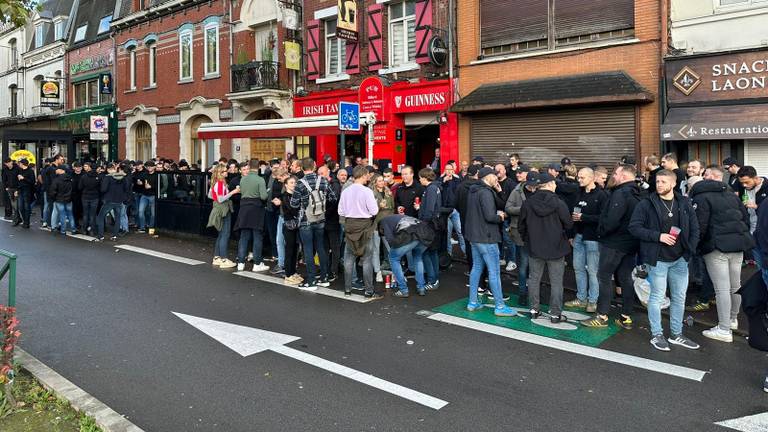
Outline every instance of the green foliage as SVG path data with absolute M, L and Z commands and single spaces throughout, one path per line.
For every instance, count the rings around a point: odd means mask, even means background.
M 16 26 L 20 27 L 25 25 L 30 16 L 32 11 L 37 10 L 39 7 L 37 0 L 0 0 L 0 23 L 12 23 Z

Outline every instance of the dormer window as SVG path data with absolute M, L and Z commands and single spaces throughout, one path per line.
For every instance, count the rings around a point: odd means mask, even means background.
M 112 18 L 112 14 L 107 16 L 103 17 L 100 21 L 98 29 L 98 34 L 102 34 L 109 31 Z
M 40 22 L 42 23 L 37 23 L 35 26 L 35 47 L 38 48 L 42 46 L 43 45 L 44 27 L 44 23 Z
M 63 39 L 64 35 L 64 20 L 57 20 L 54 22 L 55 40 L 59 40 Z
M 77 28 L 74 42 L 79 42 L 85 40 L 88 24 L 86 23 Z

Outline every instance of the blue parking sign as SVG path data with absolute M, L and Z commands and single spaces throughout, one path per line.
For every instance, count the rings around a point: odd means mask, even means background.
M 360 107 L 358 103 L 348 102 L 340 102 L 339 105 L 338 115 L 339 129 L 343 131 L 360 131 Z

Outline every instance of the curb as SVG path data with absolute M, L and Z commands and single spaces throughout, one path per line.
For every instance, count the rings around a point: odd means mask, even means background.
M 94 418 L 97 425 L 105 432 L 144 432 L 144 430 L 135 425 L 100 401 L 84 391 L 62 376 L 19 347 L 15 348 L 15 359 L 22 364 L 20 365 L 29 372 L 47 389 L 54 392 L 57 396 L 67 400 L 76 411 L 84 413 Z

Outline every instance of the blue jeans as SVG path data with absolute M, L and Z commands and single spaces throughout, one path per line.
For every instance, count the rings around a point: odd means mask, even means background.
M 95 231 L 97 226 L 96 217 L 99 200 L 97 199 L 93 200 L 83 199 L 82 201 L 83 205 L 83 209 L 84 219 L 82 228 L 86 230 L 90 228 L 91 232 Z
M 219 232 L 215 243 L 214 252 L 214 257 L 227 258 L 229 239 L 230 241 L 231 227 L 231 223 L 232 215 L 231 213 L 222 219 L 222 228 Z
M 115 214 L 114 220 L 116 221 L 113 227 L 113 236 L 117 236 L 118 232 L 120 228 L 120 221 L 123 211 L 123 207 L 122 203 L 105 202 L 102 207 L 97 218 L 97 237 L 101 238 L 104 236 L 105 222 L 106 217 L 109 212 L 114 210 Z
M 450 256 L 452 255 L 453 249 L 451 242 L 453 231 L 456 231 L 459 244 L 461 251 L 466 254 L 466 244 L 462 232 L 461 227 L 460 216 L 457 210 L 454 210 L 450 215 L 448 219 L 447 230 L 447 250 Z
M 671 302 L 669 310 L 671 335 L 682 335 L 683 327 L 683 319 L 688 279 L 688 264 L 682 256 L 675 262 L 657 262 L 656 266 L 649 266 L 649 273 L 648 278 L 651 290 L 647 306 L 652 336 L 664 334 L 661 322 L 661 306 L 668 284 L 670 291 L 670 298 Z M 625 289 L 633 289 L 630 287 L 621 287 Z
M 423 290 L 426 283 L 424 276 L 424 267 L 422 255 L 427 248 L 416 239 L 411 242 L 397 248 L 391 248 L 389 251 L 389 260 L 391 265 L 391 269 L 398 288 L 402 293 L 408 293 L 407 281 L 404 274 L 401 263 L 402 257 L 411 252 L 416 270 L 415 275 L 418 291 Z
M 285 268 L 285 241 L 283 232 L 284 220 L 283 216 L 281 214 L 278 219 L 277 227 L 276 238 L 278 257 L 278 264 L 281 268 Z
M 58 214 L 61 234 L 65 234 L 67 225 L 67 221 L 69 221 L 70 231 L 75 231 L 75 223 L 74 219 L 72 202 L 64 203 L 56 202 L 55 205 Z
M 49 201 L 47 191 L 43 190 L 42 192 L 44 205 L 43 210 L 43 223 L 51 227 L 51 222 L 53 207 L 53 203 Z
M 154 228 L 155 224 L 155 196 L 151 196 L 141 195 L 139 200 L 138 213 L 138 228 L 142 230 L 147 228 L 146 221 L 146 213 L 148 207 L 149 209 L 150 216 L 148 228 Z
M 473 263 L 470 276 L 469 301 L 474 304 L 478 303 L 478 287 L 484 268 L 487 268 L 489 280 L 489 287 L 493 294 L 497 309 L 505 306 L 502 294 L 499 263 L 500 259 L 498 245 L 494 243 L 478 243 L 472 242 L 471 246 L 473 257 Z
M 514 261 L 516 256 L 516 246 L 510 236 L 508 231 L 509 225 L 509 221 L 505 220 L 503 225 L 502 234 L 502 258 L 509 262 L 510 261 Z
M 522 298 L 527 298 L 528 289 L 527 288 L 527 281 L 529 266 L 529 253 L 526 246 L 516 246 L 517 255 L 518 273 L 519 295 Z
M 252 250 L 253 254 L 253 261 L 255 265 L 262 264 L 263 236 L 263 230 L 247 229 L 240 229 L 240 237 L 238 243 L 238 263 L 245 264 L 248 250 L 248 245 L 251 239 L 253 240 L 253 246 Z
M 577 288 L 577 299 L 582 302 L 596 303 L 599 296 L 599 283 L 597 277 L 599 262 L 599 245 L 597 241 L 583 240 L 582 234 L 577 234 L 574 239 L 573 246 L 573 264 Z
M 755 242 L 755 247 L 752 249 L 753 259 L 756 263 L 756 266 L 761 273 L 764 282 L 767 288 L 768 286 L 768 268 L 763 264 L 764 256 L 758 245 Z
M 427 277 L 427 282 L 430 284 L 436 284 L 439 280 L 439 259 L 438 250 L 426 250 L 422 255 L 423 262 L 424 267 Z M 413 264 L 413 269 L 415 272 L 415 262 L 413 263 L 409 263 L 409 268 Z
M 19 189 L 19 192 L 17 204 L 20 217 L 24 226 L 29 226 L 30 224 L 31 210 L 33 195 L 31 192 Z
M 324 222 L 320 222 L 307 225 L 301 225 L 299 233 L 303 248 L 304 254 L 304 260 L 307 270 L 307 276 L 306 281 L 312 283 L 315 279 L 326 277 L 328 272 L 328 256 L 324 246 Z M 320 274 L 318 275 L 316 266 L 314 260 L 315 252 L 318 255 L 320 264 Z
M 124 203 L 121 206 L 121 214 L 119 219 L 120 223 L 120 230 L 127 232 L 129 229 L 127 207 Z

